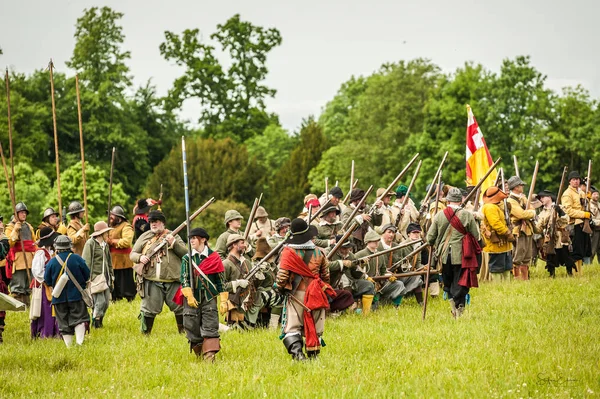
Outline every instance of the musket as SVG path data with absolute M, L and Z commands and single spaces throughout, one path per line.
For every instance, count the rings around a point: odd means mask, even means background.
M 536 162 L 528 195 L 526 203 L 525 210 L 529 209 L 534 192 L 539 168 L 539 163 L 537 160 Z M 526 228 L 526 221 L 522 219 L 521 226 L 521 231 L 525 232 Z
M 187 164 L 186 147 L 185 142 L 185 138 L 183 135 L 181 139 L 182 151 L 182 160 L 184 187 L 184 196 L 186 219 L 187 237 L 188 245 L 186 245 L 188 251 L 188 257 L 190 265 L 193 265 L 192 251 L 190 239 L 190 226 L 191 224 L 189 211 L 190 207 L 189 202 L 189 188 L 188 183 Z M 194 287 L 194 276 L 191 266 L 190 268 L 190 276 L 189 281 L 191 289 L 193 293 Z
M 214 196 L 199 208 L 176 228 L 169 233 L 173 236 L 179 233 L 182 229 L 188 225 L 188 219 L 190 223 L 207 208 L 215 201 Z M 145 255 L 150 259 L 159 253 L 166 244 L 167 242 L 165 238 L 163 238 L 160 243 L 153 248 L 149 254 Z M 134 265 L 134 268 L 139 275 L 141 276 L 144 265 L 140 263 Z
M 516 155 L 513 155 L 513 159 L 514 163 L 515 171 L 516 176 L 520 178 L 520 176 L 518 164 Z
M 15 224 L 19 221 L 16 210 L 15 178 L 12 133 L 10 97 L 10 88 L 8 68 L 6 70 L 6 80 L 5 82 L 6 86 L 7 108 L 9 142 L 9 147 L 11 162 L 11 181 L 9 178 L 4 156 L 2 150 L 2 159 L 9 192 L 13 208 Z M 30 267 L 26 255 L 22 239 L 21 241 L 21 247 L 23 258 L 26 268 L 28 279 L 31 280 L 31 276 Z M 21 239 L 21 233 L 19 230 L 19 239 Z M 34 233 L 32 230 L 32 236 Z M 1 144 L 0 149 L 1 151 Z
M 413 187 L 420 170 L 422 164 L 422 160 L 419 160 L 415 172 L 409 185 L 403 201 L 400 206 L 398 216 L 395 224 L 396 228 L 398 228 L 401 220 L 402 218 L 402 212 L 408 202 L 410 193 Z
M 57 192 L 58 206 L 59 216 L 62 221 L 62 202 L 61 195 L 60 172 L 59 159 L 58 142 L 57 127 L 56 116 L 55 95 L 53 74 L 53 70 L 54 66 L 51 58 L 48 68 L 50 73 L 51 93 L 52 114 L 53 118 L 54 141 L 55 159 L 55 164 L 57 179 Z M 12 157 L 12 147 L 11 149 L 11 159 Z
M 327 196 L 329 192 L 328 183 L 328 177 L 325 177 L 325 192 L 326 196 Z
M 291 233 L 289 230 L 288 232 L 282 241 L 275 247 L 250 269 L 250 270 L 243 278 L 249 281 L 249 285 L 251 284 L 255 277 L 258 272 L 262 270 L 264 263 L 268 262 L 268 260 L 279 253 L 281 249 L 286 243 L 287 240 Z M 241 298 L 245 297 L 249 290 L 245 289 L 239 289 L 234 293 L 230 295 L 229 300 L 235 305 L 244 307 L 248 307 L 248 304 Z
M 377 276 L 371 278 L 376 281 L 382 280 L 386 280 L 393 276 L 393 277 L 400 278 L 425 275 L 427 274 L 427 270 L 423 270 L 419 271 L 414 271 L 402 273 L 396 273 L 391 275 L 383 276 Z M 437 270 L 431 270 L 433 271 L 429 271 L 429 275 L 441 273 Z
M 416 153 L 413 157 L 405 167 L 396 177 L 385 190 L 376 200 L 376 202 L 381 201 L 392 191 L 394 187 L 396 187 L 401 178 L 403 177 L 413 164 L 419 156 L 419 153 Z M 376 207 L 371 207 L 368 214 L 372 214 L 375 210 Z
M 327 202 L 324 203 L 314 215 L 312 215 L 312 210 L 313 209 L 309 208 L 308 218 L 308 222 L 306 223 L 310 225 L 313 220 L 320 216 L 327 207 L 331 202 L 331 199 L 328 199 Z
M 84 146 L 82 126 L 82 117 L 81 110 L 80 95 L 78 75 L 75 75 L 76 91 L 77 102 L 78 116 L 78 120 L 80 140 L 81 163 L 82 165 L 82 182 L 83 194 L 85 217 L 85 224 L 88 224 L 88 214 L 87 195 L 86 176 L 85 167 Z
M 247 240 L 248 238 L 252 223 L 253 223 L 255 215 L 262 199 L 263 194 L 261 192 L 261 194 L 255 201 L 248 220 L 243 236 L 244 240 Z
M 356 179 L 348 191 L 346 195 L 342 201 L 343 205 L 344 203 L 345 205 L 348 200 L 353 189 L 357 186 L 358 182 L 358 179 Z
M 433 178 L 426 196 L 421 205 L 419 212 L 423 216 L 429 208 L 429 204 L 431 197 L 433 193 L 433 189 L 437 187 L 437 189 L 439 192 L 439 188 L 436 184 L 439 175 L 446 160 L 448 155 L 448 151 L 447 150 Z
M 588 170 L 586 180 L 585 203 L 585 211 L 590 213 L 590 201 L 588 197 L 591 189 L 591 180 L 592 164 L 592 160 L 589 160 L 588 166 Z M 591 229 L 590 220 L 588 219 L 583 219 L 583 224 L 582 231 L 587 234 L 592 234 L 593 230 Z
M 488 177 L 496 167 L 499 163 L 501 161 L 501 157 L 499 157 L 490 167 L 486 173 L 484 175 L 479 181 L 477 184 L 465 198 L 462 202 L 460 206 L 464 207 L 477 192 Z
M 395 270 L 399 267 L 407 260 L 413 256 L 419 253 L 424 249 L 430 246 L 429 245 L 428 243 L 424 243 L 418 247 L 411 252 L 403 258 L 397 262 L 392 265 L 389 270 L 391 272 Z
M 434 246 L 431 244 L 428 257 L 427 267 L 425 275 L 425 292 L 424 299 L 422 316 L 422 320 L 425 320 L 426 316 L 429 282 L 430 273 L 432 260 L 433 260 Z M 435 209 L 439 208 L 438 207 L 440 191 L 438 188 L 436 191 Z M 441 182 L 442 173 L 441 170 L 438 176 L 437 183 L 438 187 Z M 451 232 L 446 233 L 451 235 Z
M 350 182 L 350 186 L 349 193 L 351 192 L 354 186 L 355 178 L 355 162 L 356 161 L 352 160 L 351 165 Z
M 368 196 L 369 196 L 373 189 L 373 185 L 371 185 L 365 193 L 349 217 L 344 224 L 341 229 L 342 231 L 347 229 L 349 225 L 353 222 L 354 218 L 358 212 L 363 206 Z
M 332 249 L 326 256 L 326 260 L 330 260 L 333 256 L 339 249 L 342 245 L 352 234 L 356 229 L 359 226 L 355 223 L 354 225 L 353 223 L 352 228 L 351 228 L 346 231 L 341 238 Z
M 108 217 L 108 221 L 107 223 L 110 227 L 110 214 L 112 202 L 112 196 L 113 180 L 113 176 L 115 157 L 115 151 L 116 151 L 115 147 L 112 148 L 111 163 L 109 179 L 108 201 L 108 209 L 107 213 Z
M 508 203 L 506 197 L 503 201 L 504 209 L 504 215 L 508 230 L 509 234 L 512 232 L 512 227 L 509 213 L 508 208 Z M 502 190 L 504 190 L 505 184 L 505 180 L 504 169 L 500 167 L 501 178 Z
M 556 232 L 556 225 L 557 213 L 556 209 L 553 209 L 546 231 L 545 237 L 544 252 L 547 254 L 556 254 L 555 246 L 556 244 L 555 238 Z M 562 174 L 561 181 L 557 195 L 556 206 L 560 206 L 561 198 L 561 194 L 565 184 L 568 168 L 565 166 Z
M 354 260 L 354 262 L 364 262 L 376 257 L 390 253 L 417 243 L 421 243 L 423 241 L 420 239 L 417 240 L 409 241 L 387 249 L 367 255 L 363 257 Z

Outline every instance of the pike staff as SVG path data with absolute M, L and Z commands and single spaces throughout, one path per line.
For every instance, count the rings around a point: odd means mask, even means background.
M 57 186 L 58 208 L 59 216 L 61 222 L 63 220 L 62 209 L 61 191 L 60 172 L 59 160 L 58 143 L 57 125 L 56 118 L 56 112 L 55 95 L 53 73 L 54 65 L 52 59 L 51 59 L 48 66 L 50 75 L 51 93 L 52 114 L 53 118 L 54 145 L 55 155 L 55 164 L 57 179 Z M 87 222 L 87 205 L 86 207 L 86 224 Z M 12 146 L 11 148 L 11 155 L 12 153 Z
M 0 154 L 1 156 L 6 179 L 13 210 L 15 224 L 19 221 L 16 210 L 15 180 L 13 153 L 12 130 L 10 106 L 10 89 L 8 69 L 6 69 L 6 78 L 5 83 L 6 87 L 7 107 L 9 141 L 9 147 L 11 162 L 11 178 L 9 181 L 9 177 L 5 159 L 2 147 L 0 142 Z M 25 252 L 23 240 L 21 238 L 21 233 L 19 230 L 19 238 L 21 241 L 21 248 L 28 278 L 31 281 L 31 273 L 29 269 L 29 266 Z
M 83 193 L 85 216 L 85 224 L 88 224 L 88 212 L 87 197 L 86 178 L 85 167 L 84 146 L 82 126 L 82 120 L 80 98 L 79 84 L 78 75 L 75 75 L 76 89 L 77 101 L 79 130 L 80 142 L 81 160 L 82 166 L 82 177 Z M 57 161 L 58 159 L 58 151 L 57 153 Z M 60 202 L 59 207 L 60 209 Z
M 434 246 L 430 246 L 429 251 L 427 267 L 425 277 L 425 288 L 424 293 L 425 291 L 423 306 L 422 317 L 423 322 L 426 317 L 427 304 L 429 283 L 430 273 L 432 265 L 433 260 Z M 435 209 L 437 210 L 439 202 L 440 190 L 436 189 Z M 441 180 L 442 175 L 442 171 L 440 168 L 440 172 L 438 175 L 437 182 L 437 187 L 439 187 Z M 450 234 L 451 232 L 446 233 Z
M 112 200 L 113 175 L 115 158 L 115 152 L 116 150 L 114 146 L 112 149 L 111 164 L 109 182 L 108 203 L 108 209 L 107 213 L 108 221 L 107 223 L 110 227 L 110 215 Z
M 193 262 L 192 259 L 191 243 L 189 242 L 190 238 L 190 219 L 189 208 L 190 210 L 189 201 L 189 193 L 188 184 L 187 165 L 186 152 L 185 139 L 182 135 L 182 156 L 183 166 L 184 188 L 184 195 L 186 218 L 187 237 L 188 243 L 187 247 L 188 251 L 188 258 L 191 266 Z M 190 287 L 193 293 L 194 287 L 194 281 L 192 270 L 190 266 Z

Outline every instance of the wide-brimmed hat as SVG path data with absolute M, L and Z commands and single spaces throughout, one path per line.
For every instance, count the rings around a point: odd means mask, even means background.
M 351 192 L 349 200 L 350 203 L 354 202 L 359 201 L 364 197 L 365 193 L 365 191 L 361 189 L 357 188 L 356 188 L 351 191 Z
M 290 226 L 291 222 L 291 221 L 289 218 L 285 217 L 280 217 L 282 218 L 278 218 L 275 222 L 275 228 L 277 231 L 284 227 L 289 226 Z
M 378 241 L 382 238 L 381 237 L 375 230 L 370 230 L 365 234 L 364 239 L 364 243 L 366 244 L 370 242 L 377 241 Z
M 150 223 L 154 221 L 161 221 L 164 223 L 166 223 L 166 218 L 163 212 L 156 210 L 152 210 L 148 215 L 148 222 Z
M 95 223 L 94 227 L 94 231 L 91 235 L 91 237 L 94 237 L 99 236 L 111 230 L 113 230 L 113 228 L 109 227 L 107 223 L 104 221 L 100 221 Z
M 287 240 L 287 243 L 292 244 L 302 244 L 307 242 L 317 235 L 318 233 L 317 227 L 313 225 L 309 226 L 305 220 L 300 218 L 295 218 L 297 219 L 292 220 L 290 230 L 290 236 Z
M 54 248 L 57 250 L 67 250 L 71 249 L 72 243 L 71 239 L 68 236 L 64 235 L 60 235 L 55 239 L 54 244 Z
M 268 217 L 268 213 L 266 211 L 264 207 L 260 206 L 256 209 L 255 218 Z
M 330 195 L 339 199 L 343 198 L 343 192 L 340 187 L 336 186 L 335 186 L 329 191 L 329 195 Z
M 519 177 L 517 176 L 513 176 L 509 178 L 507 182 L 509 190 L 511 190 L 518 186 L 525 185 L 527 184 Z
M 227 210 L 224 217 L 224 222 L 225 226 L 227 226 L 229 222 L 233 221 L 234 220 L 238 220 L 243 219 L 243 216 L 236 210 Z
M 338 215 L 342 212 L 340 210 L 337 206 L 331 205 L 330 205 L 326 207 L 321 213 L 323 216 L 331 212 L 335 211 L 336 213 L 336 215 Z
M 190 231 L 189 237 L 197 237 L 204 238 L 207 240 L 211 239 L 210 238 L 209 235 L 206 231 L 206 230 L 200 227 L 195 227 L 197 228 L 192 228 Z
M 483 203 L 485 204 L 489 203 L 492 204 L 496 204 L 502 201 L 508 197 L 508 195 L 503 191 L 499 188 L 495 186 L 491 186 L 484 192 L 483 199 Z
M 376 197 L 378 198 L 384 194 L 386 190 L 385 188 L 378 188 L 376 192 Z M 390 191 L 386 196 L 396 196 L 396 194 L 394 191 Z
M 572 170 L 574 171 L 569 172 L 567 179 L 569 181 L 573 179 L 582 179 L 578 171 Z
M 271 250 L 271 248 L 268 243 L 266 238 L 265 237 L 261 237 L 257 240 L 256 244 L 256 248 L 255 253 L 252 259 L 261 259 L 265 257 Z
M 230 234 L 227 239 L 226 245 L 228 249 L 229 248 L 235 243 L 239 241 L 243 241 L 245 239 L 239 234 Z
M 406 229 L 407 234 L 409 234 L 416 231 L 421 232 L 422 232 L 422 230 L 421 226 L 417 223 L 411 222 L 407 227 L 407 231 Z
M 462 193 L 460 189 L 455 187 L 451 187 L 453 188 L 450 188 L 446 197 L 447 202 L 451 202 L 458 203 L 462 201 Z
M 537 198 L 548 197 L 550 197 L 554 202 L 556 199 L 556 198 L 555 194 L 548 190 L 542 190 L 536 194 L 537 196 Z
M 52 227 L 43 227 L 40 231 L 40 237 L 38 241 L 38 246 L 43 247 L 49 247 L 53 245 L 55 240 L 59 235 Z
M 397 232 L 397 227 L 393 224 L 389 223 L 385 225 L 381 228 L 382 233 L 384 233 L 388 230 L 392 230 L 394 233 Z

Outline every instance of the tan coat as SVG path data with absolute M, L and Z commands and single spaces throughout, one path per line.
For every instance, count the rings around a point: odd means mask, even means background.
M 271 220 L 272 219 L 267 219 L 265 223 L 261 223 L 257 217 L 251 225 L 249 233 L 249 237 L 252 242 L 256 241 L 259 237 L 255 236 L 259 229 L 262 231 L 262 237 L 267 239 L 275 233 L 275 221 Z
M 581 201 L 584 198 L 585 194 L 577 189 L 569 186 L 564 192 L 561 198 L 561 203 L 562 207 L 570 219 L 569 224 L 575 224 L 575 225 L 583 223 L 583 219 L 590 216 L 588 213 L 584 211 Z
M 411 222 L 417 223 L 420 215 L 418 210 L 411 199 L 409 199 L 406 204 L 402 218 L 398 226 L 398 231 L 397 238 L 399 241 L 408 239 L 408 237 L 406 233 L 406 229 Z M 397 219 L 400 212 L 400 207 L 401 203 L 395 202 L 392 207 L 393 223 L 395 224 Z M 399 239 L 401 236 L 401 240 Z
M 560 248 L 564 245 L 561 240 L 564 234 L 568 238 L 568 233 L 564 229 L 568 223 L 568 215 L 565 215 L 556 219 L 555 237 L 554 237 L 556 249 Z M 548 209 L 544 207 L 539 214 L 537 219 L 536 226 L 539 231 L 543 231 L 545 237 L 548 234 L 547 229 L 548 229 L 550 220 L 553 212 L 553 208 L 552 207 Z
M 130 259 L 130 254 L 132 249 L 134 234 L 133 227 L 128 222 L 124 221 L 109 232 L 109 238 L 112 240 L 118 240 L 115 245 L 110 245 L 110 249 L 113 269 L 116 270 L 132 268 L 133 263 Z
M 513 226 L 513 233 L 515 237 L 519 237 L 523 221 L 525 221 L 525 227 L 524 234 L 527 236 L 531 236 L 534 232 L 532 219 L 536 216 L 535 210 L 531 209 L 525 210 L 526 200 L 523 196 L 518 197 L 514 194 L 511 193 L 507 200 L 510 205 L 510 213 L 511 223 Z
M 13 272 L 17 270 L 23 270 L 31 268 L 33 259 L 35 252 L 25 252 L 25 259 L 23 256 L 23 251 L 17 251 L 15 254 L 15 259 L 13 263 Z M 13 240 L 12 234 L 14 229 L 14 223 L 12 222 L 6 226 L 5 233 L 8 239 L 10 247 L 14 247 L 16 243 L 21 240 Z M 29 228 L 31 233 L 31 238 L 33 241 L 35 232 L 31 224 L 23 221 L 22 225 L 26 224 Z
M 72 219 L 69 224 L 67 228 L 67 236 L 71 239 L 72 243 L 73 253 L 81 256 L 86 242 L 89 238 L 88 232 L 82 232 L 82 234 L 77 234 L 83 226 L 80 220 Z

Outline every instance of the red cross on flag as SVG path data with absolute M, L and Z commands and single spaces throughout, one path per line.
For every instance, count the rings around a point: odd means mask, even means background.
M 470 106 L 467 106 L 468 121 L 466 135 L 466 171 L 467 185 L 476 185 L 494 163 L 489 151 L 482 133 L 478 125 Z M 487 188 L 493 185 L 497 177 L 497 172 L 495 169 L 485 180 L 481 187 L 481 193 L 484 193 Z

